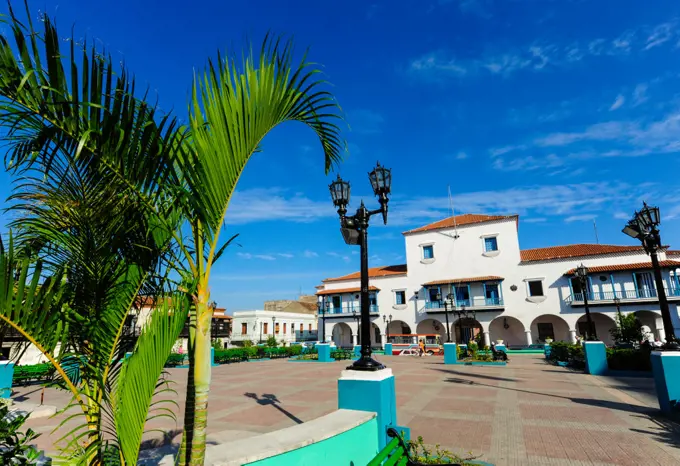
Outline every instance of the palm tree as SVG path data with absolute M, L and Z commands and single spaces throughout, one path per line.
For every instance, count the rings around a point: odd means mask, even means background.
M 214 263 L 222 253 L 220 235 L 229 203 L 240 176 L 251 156 L 260 149 L 260 143 L 273 128 L 284 122 L 297 121 L 309 126 L 318 136 L 324 155 L 326 172 L 341 159 L 345 147 L 339 129 L 340 110 L 332 95 L 323 88 L 325 83 L 319 76 L 320 70 L 304 58 L 298 63 L 294 62 L 292 41 L 281 42 L 266 37 L 258 57 L 251 50 L 240 63 L 218 56 L 194 82 L 190 110 L 189 136 L 180 153 L 177 164 L 181 173 L 184 213 L 191 228 L 190 241 L 196 253 L 185 259 L 193 281 L 196 285 L 195 307 L 192 311 L 193 330 L 190 335 L 190 371 L 185 416 L 185 428 L 179 459 L 179 464 L 202 465 L 204 461 L 208 398 L 211 376 L 210 353 L 210 324 L 211 320 L 209 280 Z
M 8 132 L 4 140 L 9 147 L 6 163 L 18 177 L 12 200 L 19 217 L 13 222 L 21 249 L 21 266 L 18 280 L 4 282 L 4 301 L 0 301 L 0 320 L 16 329 L 42 352 L 56 368 L 62 386 L 72 392 L 74 403 L 82 412 L 85 422 L 66 434 L 64 450 L 71 464 L 77 461 L 100 464 L 112 448 L 123 464 L 135 464 L 147 415 L 166 360 L 186 320 L 194 285 L 180 276 L 182 292 L 167 278 L 173 269 L 176 244 L 172 239 L 182 220 L 167 194 L 157 189 L 173 171 L 165 170 L 181 133 L 170 116 L 158 117 L 155 108 L 134 97 L 135 83 L 122 68 L 115 78 L 111 58 L 95 49 L 78 48 L 71 39 L 70 54 L 61 54 L 58 32 L 48 17 L 43 17 L 44 33 L 35 31 L 27 8 L 28 26 L 24 26 L 10 9 L 10 24 L 14 38 L 14 48 L 3 34 L 0 38 L 0 125 Z M 144 328 L 131 357 L 123 362 L 119 356 L 123 323 L 140 295 L 171 296 L 171 301 L 165 299 Z M 39 306 L 33 296 L 47 287 L 39 285 L 44 265 L 53 277 L 64 277 L 67 282 L 59 286 L 64 300 Z M 6 277 L 17 268 L 13 245 L 4 259 Z M 29 264 L 35 257 L 38 261 L 34 268 Z M 44 283 L 62 283 L 56 278 Z M 137 193 L 145 193 L 143 203 Z

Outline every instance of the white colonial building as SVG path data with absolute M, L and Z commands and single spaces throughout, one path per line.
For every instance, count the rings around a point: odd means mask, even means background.
M 371 295 L 372 345 L 385 343 L 386 334 L 439 334 L 446 342 L 448 317 L 451 341 L 465 342 L 482 332 L 485 343 L 501 339 L 511 347 L 541 343 L 547 338 L 573 342 L 585 331 L 584 296 L 579 281 L 573 278 L 573 269 L 582 263 L 589 268 L 588 292 L 589 306 L 599 338 L 608 344 L 612 342 L 609 330 L 615 326 L 616 298 L 623 313 L 634 312 L 653 335 L 661 340 L 665 338 L 650 259 L 641 247 L 592 244 L 580 244 L 521 250 L 518 235 L 519 219 L 517 215 L 500 216 L 463 214 L 405 232 L 406 264 L 373 268 L 369 270 Z M 316 294 L 325 306 L 325 335 L 341 347 L 357 343 L 358 326 L 354 313 L 359 314 L 359 272 L 323 281 Z M 678 306 L 680 302 L 680 252 L 663 249 L 659 254 L 666 293 L 675 329 L 680 329 Z M 445 313 L 443 301 L 450 293 L 456 308 Z M 459 318 L 463 309 L 469 318 Z
M 295 342 L 317 340 L 317 320 L 314 313 L 298 313 L 281 311 L 250 310 L 233 312 L 233 329 L 231 343 L 241 346 L 245 340 L 255 343 L 264 342 L 273 335 L 279 343 L 289 344 Z

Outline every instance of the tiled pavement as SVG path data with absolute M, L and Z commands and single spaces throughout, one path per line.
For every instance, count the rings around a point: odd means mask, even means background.
M 413 436 L 422 436 L 426 443 L 437 444 L 463 455 L 470 454 L 497 465 L 680 465 L 680 426 L 658 417 L 649 379 L 626 380 L 594 377 L 546 364 L 538 355 L 515 355 L 507 367 L 444 366 L 440 358 L 395 357 L 385 360 L 395 373 L 399 424 L 411 427 Z M 337 409 L 337 377 L 347 363 L 323 364 L 277 360 L 236 364 L 214 368 L 209 405 L 209 442 L 223 442 L 271 431 L 319 417 Z M 29 419 L 29 426 L 45 434 L 37 440 L 40 447 L 50 450 L 57 436 L 48 434 L 57 423 L 56 419 Z M 186 370 L 170 370 L 178 394 L 175 400 L 183 407 Z M 181 412 L 177 424 L 167 419 L 154 421 L 151 426 L 177 433 L 181 427 Z M 67 400 L 63 394 L 48 389 L 44 403 L 61 405 Z M 19 391 L 32 401 L 39 399 L 40 391 L 27 386 Z

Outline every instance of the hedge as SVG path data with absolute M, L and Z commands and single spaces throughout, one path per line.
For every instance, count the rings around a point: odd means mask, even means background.
M 651 363 L 650 352 L 643 349 L 633 349 L 607 348 L 607 360 L 609 369 L 614 370 L 645 371 L 651 371 Z
M 223 350 L 216 350 L 214 355 L 215 363 L 220 364 L 245 361 L 252 359 L 271 358 L 280 358 L 294 356 L 302 354 L 303 350 L 302 346 L 298 345 L 287 347 L 279 347 L 275 348 L 267 347 L 254 347 L 234 348 Z
M 550 360 L 553 361 L 567 362 L 571 367 L 580 368 L 585 368 L 585 358 L 583 348 L 580 344 L 572 344 L 564 342 L 553 342 L 551 345 L 551 349 Z

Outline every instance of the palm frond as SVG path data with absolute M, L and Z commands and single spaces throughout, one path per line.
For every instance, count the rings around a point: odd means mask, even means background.
M 189 191 L 188 200 L 193 208 L 194 218 L 201 221 L 209 237 L 216 238 L 225 216 L 229 201 L 246 163 L 268 133 L 279 124 L 289 121 L 301 122 L 311 128 L 317 135 L 324 154 L 326 171 L 341 160 L 345 146 L 338 123 L 342 120 L 340 109 L 331 93 L 324 89 L 326 82 L 322 79 L 318 68 L 304 58 L 295 65 L 292 41 L 283 42 L 266 37 L 258 58 L 250 51 L 239 66 L 232 60 L 223 60 L 219 55 L 216 62 L 210 62 L 206 71 L 195 78 L 190 109 L 190 130 L 191 144 L 184 145 L 187 149 L 178 160 Z
M 134 352 L 124 363 L 115 390 L 113 401 L 115 421 L 121 449 L 127 464 L 136 464 L 145 424 L 154 393 L 167 391 L 165 384 L 158 382 L 170 352 L 186 321 L 189 309 L 189 302 L 184 293 L 178 293 L 169 300 L 164 300 L 163 305 L 153 313 L 151 319 L 143 329 Z

